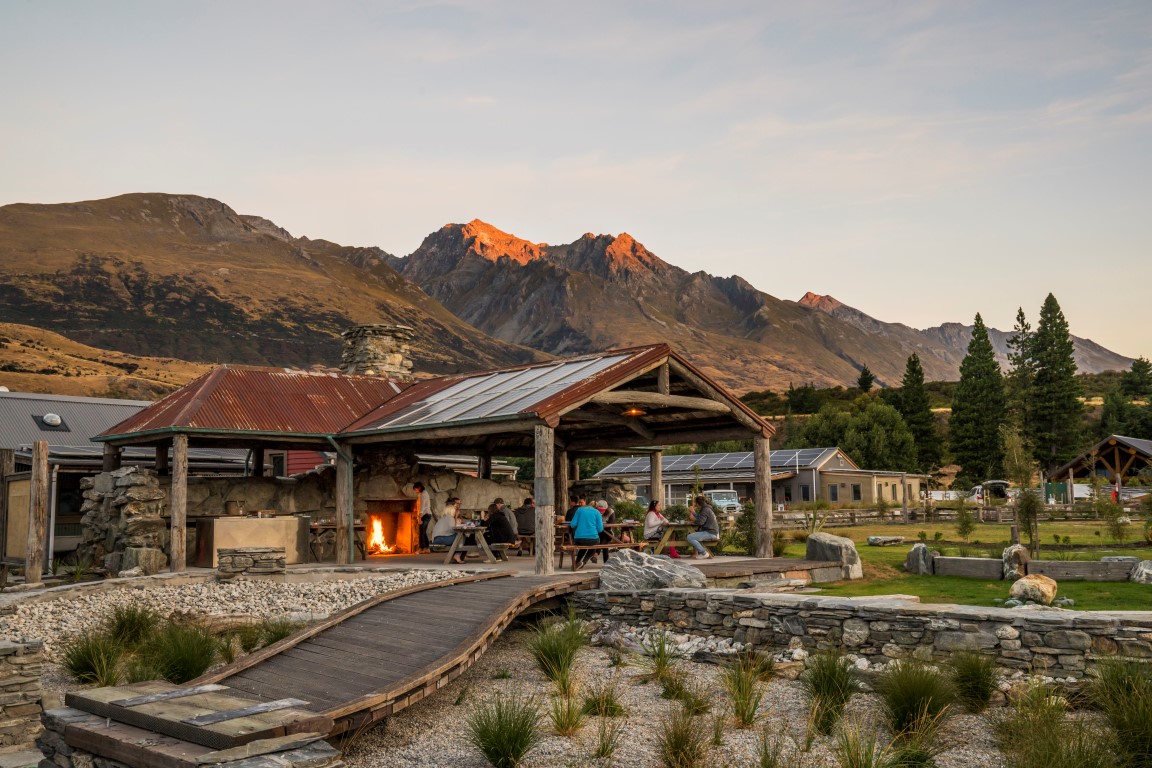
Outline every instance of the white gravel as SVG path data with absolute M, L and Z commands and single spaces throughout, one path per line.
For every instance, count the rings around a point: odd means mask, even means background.
M 526 647 L 529 632 L 515 629 L 501 638 L 475 666 L 450 685 L 398 714 L 383 724 L 356 736 L 345 747 L 345 759 L 350 768 L 485 768 L 487 762 L 467 741 L 466 720 L 473 707 L 500 694 L 533 696 L 546 707 L 552 688 L 535 667 Z M 658 726 L 676 704 L 661 698 L 659 685 L 639 682 L 643 671 L 635 667 L 612 668 L 607 648 L 591 647 L 581 651 L 577 661 L 577 678 L 585 689 L 616 674 L 621 701 L 627 709 L 616 754 L 608 761 L 591 757 L 597 738 L 597 718 L 589 718 L 575 738 L 564 738 L 551 732 L 545 716 L 543 741 L 526 756 L 523 768 L 567 768 L 571 766 L 614 766 L 618 768 L 659 768 L 655 745 Z M 724 730 L 723 743 L 709 754 L 708 766 L 756 766 L 756 753 L 763 728 L 786 734 L 789 752 L 795 751 L 794 741 L 803 744 L 808 708 L 798 682 L 776 679 L 767 684 L 758 727 L 743 731 L 730 724 Z M 963 714 L 953 718 L 941 729 L 940 740 L 947 748 L 937 759 L 939 768 L 999 768 L 1003 765 L 988 717 Z M 717 665 L 680 661 L 681 674 L 706 687 L 716 712 L 723 710 L 725 698 Z M 870 694 L 858 694 L 849 705 L 847 717 L 868 727 L 880 721 L 876 697 Z M 801 764 L 810 768 L 835 768 L 838 764 L 833 755 L 834 738 L 820 737 Z M 700 728 L 712 735 L 712 715 L 700 716 Z
M 314 621 L 380 594 L 423 583 L 459 577 L 458 571 L 416 569 L 376 574 L 370 577 L 302 583 L 280 583 L 264 580 L 212 581 L 174 586 L 157 584 L 92 593 L 69 595 L 51 601 L 18 603 L 14 613 L 0 617 L 0 639 L 43 639 L 48 660 L 55 661 L 57 652 L 68 639 L 102 623 L 115 606 L 134 604 L 148 607 L 165 617 L 178 613 L 209 615 L 245 614 L 265 618 L 287 617 L 299 621 Z

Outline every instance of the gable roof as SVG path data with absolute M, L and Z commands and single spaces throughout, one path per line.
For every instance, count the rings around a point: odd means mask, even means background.
M 89 446 L 93 437 L 138 413 L 153 404 L 147 401 L 53 395 L 19 392 L 0 392 L 0 448 L 14 449 L 43 439 L 56 446 Z M 51 412 L 61 417 L 61 427 L 53 427 L 44 423 L 41 418 Z
M 279 368 L 222 365 L 161 400 L 95 436 L 94 440 L 103 441 L 174 432 L 319 437 L 334 434 L 364 413 L 402 392 L 405 385 L 379 377 L 346 375 Z
M 1111 435 L 1098 442 L 1089 449 L 1053 472 L 1052 477 L 1056 479 L 1063 477 L 1070 471 L 1079 466 L 1086 464 L 1094 454 L 1101 454 L 1101 449 L 1116 444 L 1124 446 L 1142 457 L 1144 461 L 1152 463 L 1152 440 L 1116 435 Z

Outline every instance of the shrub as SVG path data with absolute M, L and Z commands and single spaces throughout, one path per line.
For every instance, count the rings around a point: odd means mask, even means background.
M 953 655 L 948 662 L 951 680 L 958 702 L 968 711 L 974 713 L 982 712 L 987 708 L 996 689 L 997 681 L 996 663 L 993 657 L 971 652 L 961 652 Z
M 799 677 L 802 689 L 810 703 L 813 726 L 818 733 L 828 736 L 841 717 L 849 699 L 860 687 L 858 672 L 839 654 L 828 650 L 811 655 L 806 669 Z
M 1152 768 L 1152 664 L 1120 659 L 1104 659 L 1098 666 L 1098 676 L 1088 684 L 1088 697 L 1093 706 L 1099 710 L 1115 732 L 1117 752 L 1127 759 L 1124 764 L 1133 768 Z
M 626 520 L 636 520 L 640 521 L 644 520 L 647 509 L 634 501 L 626 500 L 621 500 L 613 504 L 613 508 L 615 512 L 617 521 L 622 522 Z
M 217 646 L 216 638 L 202 627 L 167 624 L 156 633 L 151 642 L 140 652 L 141 660 L 160 672 L 165 679 L 178 685 L 200 676 L 210 667 L 215 657 Z
M 119 683 L 121 676 L 121 665 L 125 655 L 125 648 L 110 632 L 102 630 L 91 630 L 72 638 L 63 647 L 63 667 L 80 683 L 94 683 L 101 687 L 114 686 Z
M 111 615 L 106 622 L 107 632 L 126 649 L 135 649 L 154 635 L 161 621 L 158 614 L 146 607 L 135 604 L 114 607 Z
M 700 727 L 690 712 L 684 708 L 678 708 L 668 716 L 662 719 L 657 731 L 657 747 L 660 764 L 664 768 L 699 768 L 704 765 L 708 749 L 708 735 L 705 729 Z
M 620 717 L 626 715 L 626 709 L 620 702 L 615 678 L 613 677 L 601 685 L 593 687 L 584 698 L 582 710 L 585 715 L 603 717 Z
M 663 512 L 664 517 L 671 522 L 676 523 L 682 523 L 688 520 L 688 509 L 686 505 L 680 504 L 672 504 L 666 506 Z
M 585 716 L 581 707 L 574 704 L 572 696 L 568 695 L 560 695 L 552 697 L 549 713 L 553 729 L 558 735 L 570 737 L 576 734 L 583 724 Z
M 893 664 L 877 678 L 874 687 L 882 700 L 882 710 L 893 733 L 903 738 L 928 730 L 945 717 L 955 698 L 955 694 L 947 678 L 937 670 L 915 661 L 903 660 Z
M 730 699 L 733 716 L 738 728 L 750 728 L 754 723 L 764 694 L 760 683 L 760 667 L 755 657 L 748 655 L 738 659 L 726 666 L 722 672 L 722 684 Z
M 466 718 L 469 741 L 494 768 L 517 768 L 526 753 L 540 741 L 539 723 L 540 711 L 534 700 L 515 697 L 497 696 L 493 702 L 478 707 Z
M 917 536 L 918 540 L 923 543 L 927 543 L 928 539 L 928 535 L 927 531 L 922 530 L 917 532 Z

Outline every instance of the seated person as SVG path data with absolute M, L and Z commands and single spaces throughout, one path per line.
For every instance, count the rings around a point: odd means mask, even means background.
M 460 516 L 460 499 L 456 497 L 451 497 L 447 500 L 445 509 L 433 526 L 431 543 L 436 546 L 450 547 L 454 542 L 456 533 L 453 529 L 462 523 Z M 458 564 L 464 564 L 464 553 L 456 553 L 452 560 Z
M 644 538 L 649 541 L 658 540 L 663 536 L 664 528 L 668 521 L 660 512 L 660 502 L 657 500 L 652 500 L 649 504 L 644 523 Z
M 570 524 L 576 511 L 581 504 L 580 499 L 574 495 L 569 497 L 569 507 L 565 514 L 565 521 Z
M 715 541 L 719 539 L 719 527 L 713 509 L 706 498 L 702 496 L 697 496 L 695 502 L 695 511 L 693 515 L 693 521 L 698 527 L 697 531 L 688 535 L 686 539 L 696 550 L 692 557 L 696 559 L 708 559 L 714 557 L 701 542 L 708 541 Z
M 577 546 L 592 546 L 600 543 L 599 535 L 603 530 L 603 519 L 599 512 L 596 508 L 588 506 L 586 497 L 579 497 L 577 501 L 578 505 L 574 511 L 571 520 L 573 544 Z M 581 550 L 574 560 L 576 570 L 583 567 L 594 552 L 593 550 Z
M 517 544 L 518 536 L 507 516 L 502 510 L 493 509 L 487 520 L 487 529 L 484 534 L 486 541 L 490 544 Z
M 601 516 L 602 520 L 605 525 L 612 524 L 615 519 L 615 512 L 608 504 L 606 500 L 598 500 L 595 504 L 595 508 Z M 601 544 L 613 543 L 613 536 L 605 529 L 600 531 L 598 537 Z M 604 562 L 607 563 L 609 559 L 609 551 L 605 550 L 603 553 Z
M 517 522 L 517 532 L 520 536 L 519 556 L 523 556 L 525 548 L 531 549 L 530 540 L 524 537 L 535 536 L 536 510 L 533 497 L 526 497 L 522 506 L 516 509 L 514 514 Z

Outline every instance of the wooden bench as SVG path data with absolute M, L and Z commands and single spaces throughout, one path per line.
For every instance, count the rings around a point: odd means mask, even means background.
M 568 544 L 557 547 L 559 557 L 558 568 L 563 568 L 564 553 L 569 553 L 572 566 L 571 570 L 575 571 L 577 567 L 577 560 L 576 555 L 578 551 L 609 551 L 623 549 L 641 550 L 646 546 L 646 542 L 614 543 L 600 543 L 593 545 L 582 545 Z
M 522 555 L 526 547 L 530 556 L 534 556 L 535 552 L 535 534 L 519 534 L 520 543 L 519 548 L 520 555 L 521 553 Z

